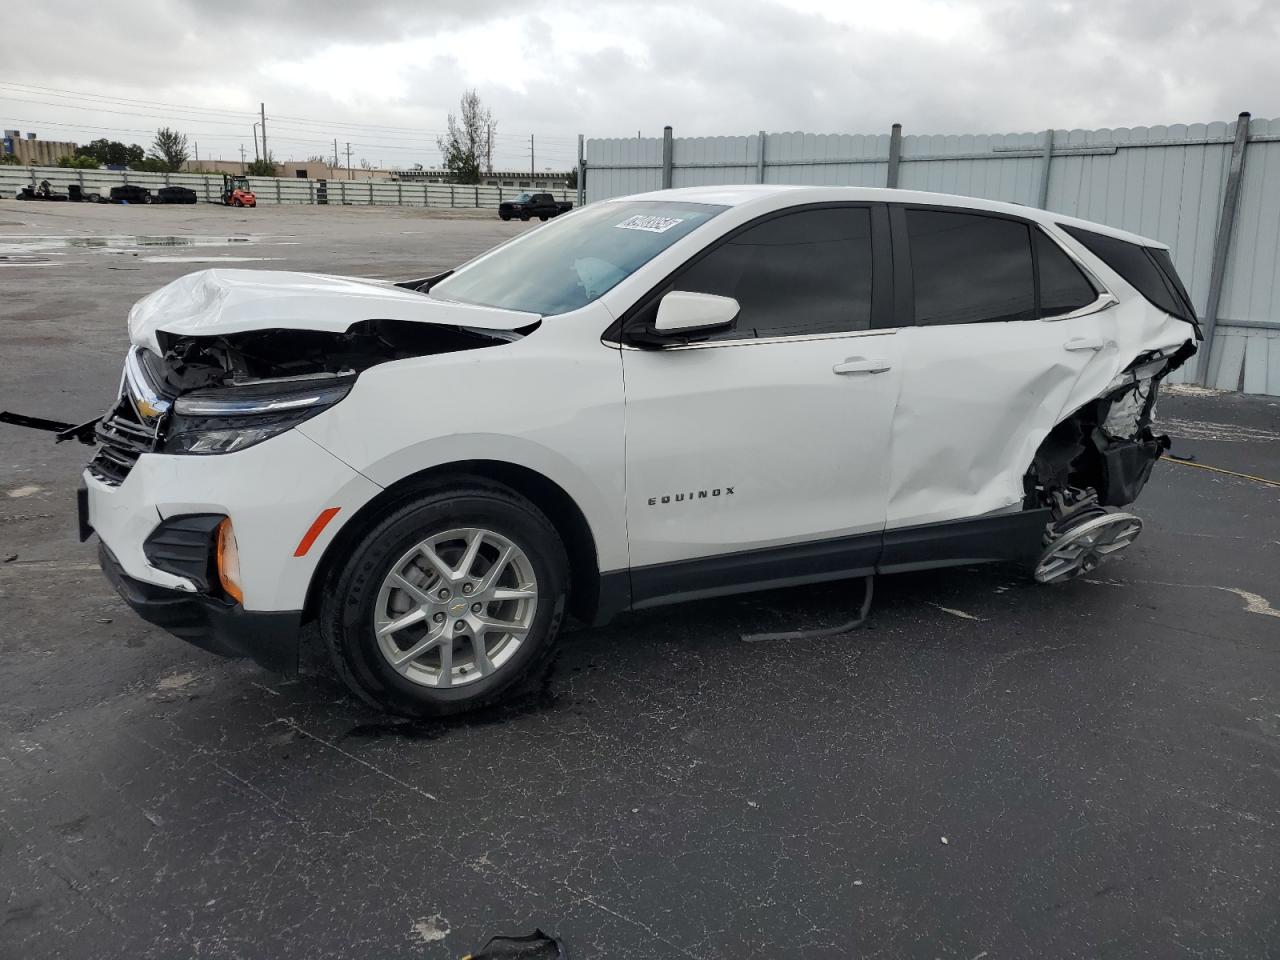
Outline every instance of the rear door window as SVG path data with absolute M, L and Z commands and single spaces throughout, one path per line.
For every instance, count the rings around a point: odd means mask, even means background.
M 905 210 L 911 258 L 916 323 L 925 325 L 1028 320 L 1036 318 L 1036 295 L 1030 231 L 1024 222 L 986 215 L 923 209 Z

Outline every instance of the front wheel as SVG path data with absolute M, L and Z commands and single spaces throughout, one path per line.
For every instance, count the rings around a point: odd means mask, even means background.
M 441 716 L 459 713 L 498 702 L 518 688 L 551 654 L 565 609 L 569 572 L 566 552 L 555 529 L 535 505 L 509 489 L 477 480 L 437 487 L 385 517 L 364 534 L 326 584 L 320 611 L 320 626 L 337 671 L 360 698 L 373 705 L 412 716 Z
M 509 221 L 511 218 L 509 214 L 500 214 L 500 219 L 503 221 Z
M 530 218 L 530 214 L 527 212 L 522 212 L 520 215 L 520 221 L 528 221 Z
M 234 207 L 243 207 L 243 202 L 238 198 L 233 198 L 230 204 Z

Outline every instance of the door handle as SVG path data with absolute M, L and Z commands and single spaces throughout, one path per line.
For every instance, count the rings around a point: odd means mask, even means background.
M 889 361 L 882 359 L 869 359 L 861 357 L 852 357 L 833 366 L 833 372 L 838 375 L 861 374 L 876 374 L 891 370 L 891 365 Z
M 1064 343 L 1064 348 L 1068 351 L 1100 351 L 1105 347 L 1107 342 L 1104 338 L 1098 337 L 1077 337 L 1069 340 Z

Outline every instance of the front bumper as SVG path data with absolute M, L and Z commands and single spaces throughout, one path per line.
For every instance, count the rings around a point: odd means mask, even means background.
M 247 657 L 266 669 L 283 673 L 297 673 L 300 628 L 303 611 L 249 611 L 236 604 L 216 598 L 163 587 L 129 577 L 104 543 L 99 545 L 99 562 L 108 579 L 124 601 L 143 619 L 204 650 L 227 657 Z
M 182 456 L 144 452 L 120 484 L 109 484 L 87 470 L 84 476 L 87 523 L 109 549 L 126 576 L 143 583 L 191 595 L 202 594 L 201 583 L 174 566 L 153 563 L 146 542 L 163 522 L 196 515 L 229 516 L 236 532 L 245 610 L 271 612 L 305 609 L 311 580 L 333 535 L 381 489 L 296 430 L 292 430 L 242 451 L 218 456 Z M 320 511 L 336 507 L 339 512 L 303 557 L 295 550 Z

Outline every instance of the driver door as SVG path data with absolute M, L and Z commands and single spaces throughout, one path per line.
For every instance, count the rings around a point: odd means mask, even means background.
M 901 369 L 898 331 L 886 328 L 891 315 L 887 215 L 876 205 L 828 205 L 783 211 L 745 225 L 690 262 L 625 320 L 622 353 L 625 383 L 627 515 L 634 606 L 869 572 L 878 558 L 886 515 L 890 433 Z M 659 299 L 672 289 L 734 297 L 741 307 L 735 326 L 692 343 L 643 348 L 627 342 L 626 330 L 651 329 Z

